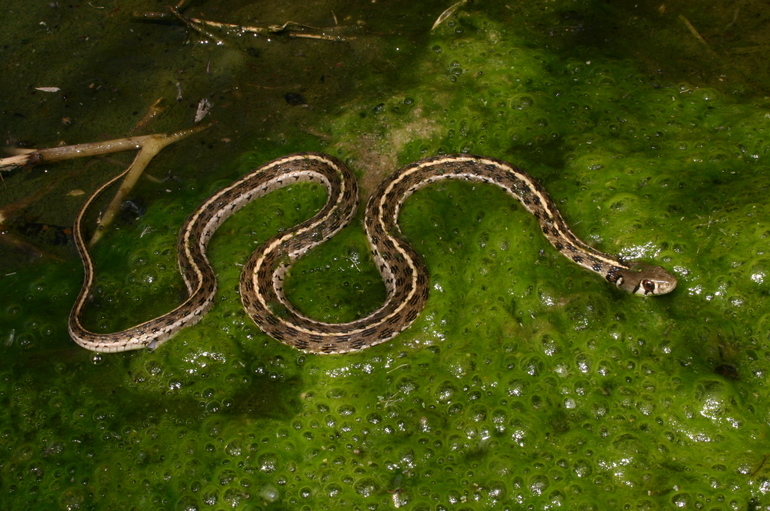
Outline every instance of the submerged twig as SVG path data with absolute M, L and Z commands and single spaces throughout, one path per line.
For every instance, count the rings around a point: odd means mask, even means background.
M 51 260 L 57 261 L 61 261 L 61 258 L 51 253 L 44 251 L 28 242 L 10 234 L 6 231 L 0 231 L 0 242 L 4 245 L 12 247 L 18 251 L 25 253 L 30 259 L 36 259 L 45 257 Z
M 193 18 L 189 18 L 181 14 L 176 7 L 168 6 L 168 11 L 189 28 L 196 31 L 204 37 L 213 40 L 219 45 L 225 45 L 224 41 L 197 25 L 200 21 Z
M 698 40 L 708 48 L 710 49 L 710 45 L 708 43 L 700 34 L 687 18 L 680 14 L 679 17 L 683 22 L 688 29 L 696 38 Z
M 730 23 L 725 26 L 724 30 L 728 30 L 737 20 L 741 9 L 745 3 L 745 0 L 744 0 L 738 4 L 734 11 L 733 17 Z
M 160 97 L 149 107 L 148 111 L 135 125 L 130 131 L 129 134 L 131 134 L 144 128 L 150 124 L 154 120 L 162 114 L 166 109 L 166 107 L 161 105 L 164 98 Z
M 762 468 L 767 460 L 769 455 L 765 453 L 762 460 L 756 469 L 750 474 L 749 475 L 750 478 L 753 478 Z
M 270 25 L 266 27 L 252 26 L 219 22 L 185 16 L 179 12 L 178 7 L 169 7 L 169 13 L 159 12 L 134 12 L 133 17 L 151 21 L 167 21 L 173 18 L 205 37 L 214 41 L 219 45 L 226 44 L 223 40 L 203 28 L 208 27 L 235 31 L 239 33 L 250 33 L 260 35 L 286 35 L 292 38 L 301 38 L 334 41 L 346 41 L 344 37 L 336 35 L 330 35 L 322 33 L 326 30 L 335 29 L 340 27 L 319 28 L 288 21 L 281 25 Z M 306 33 L 308 29 L 322 32 L 321 33 Z M 346 39 L 353 39 L 351 36 Z

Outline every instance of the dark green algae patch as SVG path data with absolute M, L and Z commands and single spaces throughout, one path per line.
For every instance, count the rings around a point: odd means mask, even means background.
M 770 368 L 767 299 L 770 283 L 770 224 L 767 219 L 769 105 L 763 99 L 750 102 L 713 89 L 657 83 L 623 60 L 562 58 L 528 46 L 501 25 L 475 13 L 443 26 L 416 62 L 420 83 L 386 97 L 354 102 L 324 128 L 333 141 L 321 149 L 350 161 L 364 183 L 377 182 L 373 163 L 405 163 L 436 153 L 474 152 L 510 160 L 540 178 L 580 237 L 606 251 L 662 264 L 680 277 L 679 288 L 670 296 L 648 299 L 628 296 L 562 258 L 540 235 L 535 221 L 498 189 L 464 183 L 440 183 L 418 193 L 404 208 L 401 226 L 430 269 L 431 297 L 423 314 L 411 328 L 386 345 L 344 356 L 305 356 L 263 335 L 242 312 L 237 294 L 239 266 L 261 240 L 310 216 L 324 203 L 323 191 L 308 184 L 276 192 L 224 224 L 209 251 L 221 284 L 216 307 L 202 322 L 153 351 L 108 355 L 86 353 L 66 338 L 66 315 L 80 283 L 76 262 L 43 266 L 3 278 L 7 295 L 0 313 L 5 361 L 0 376 L 0 502 L 5 508 L 88 509 L 556 509 L 770 509 L 767 372 Z M 176 228 L 198 201 L 227 182 L 154 202 L 136 225 L 109 236 L 95 252 L 100 278 L 89 324 L 99 332 L 121 328 L 173 307 L 184 291 L 174 267 Z M 377 307 L 385 293 L 370 257 L 359 219 L 345 232 L 295 265 L 286 288 L 297 306 L 314 317 L 345 322 Z M 246 154 L 234 177 L 280 153 Z M 319 149 L 299 139 L 280 150 Z

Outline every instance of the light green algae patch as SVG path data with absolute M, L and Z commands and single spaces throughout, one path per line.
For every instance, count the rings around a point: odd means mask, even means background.
M 624 60 L 563 58 L 532 47 L 503 24 L 477 14 L 466 14 L 440 28 L 415 63 L 419 84 L 352 104 L 325 126 L 333 141 L 324 150 L 348 160 L 368 190 L 394 168 L 374 164 L 405 163 L 437 153 L 473 152 L 509 160 L 541 179 L 578 235 L 601 250 L 665 265 L 679 276 L 679 288 L 670 296 L 646 299 L 629 296 L 563 258 L 542 238 L 534 218 L 495 187 L 447 182 L 428 187 L 408 201 L 402 213 L 402 231 L 425 260 L 431 274 L 431 297 L 414 326 L 385 345 L 343 356 L 306 356 L 263 335 L 242 311 L 237 293 L 239 266 L 258 243 L 313 214 L 324 202 L 323 192 L 310 184 L 276 192 L 224 224 L 209 249 L 221 285 L 215 308 L 199 325 L 184 331 L 156 350 L 120 355 L 88 355 L 68 341 L 64 323 L 81 278 L 74 262 L 6 279 L 12 292 L 0 314 L 6 364 L 0 376 L 0 501 L 8 508 L 94 509 L 427 510 L 514 509 L 546 510 L 770 509 L 770 464 L 766 464 L 770 413 L 765 382 L 770 365 L 767 302 L 770 278 L 770 224 L 768 218 L 770 107 L 764 100 L 751 103 L 708 89 L 656 84 Z M 129 232 L 108 237 L 95 254 L 99 266 L 120 262 L 125 270 L 102 273 L 89 324 L 106 332 L 174 307 L 184 291 L 174 270 L 175 229 L 197 202 L 227 181 L 155 203 Z M 287 285 L 291 299 L 306 313 L 325 320 L 346 321 L 377 308 L 385 293 L 369 255 L 359 219 L 345 232 L 295 265 Z M 245 155 L 237 176 L 269 158 L 260 153 Z M 317 149 L 297 140 L 292 150 Z

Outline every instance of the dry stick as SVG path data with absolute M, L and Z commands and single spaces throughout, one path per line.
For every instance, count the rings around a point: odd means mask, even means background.
M 24 154 L 17 155 L 0 159 L 0 170 L 10 170 L 15 167 L 33 165 L 58 161 L 80 157 L 92 156 L 135 149 L 139 149 L 153 137 L 174 135 L 155 134 L 141 136 L 129 137 L 100 142 L 96 142 L 50 148 L 26 150 Z
M 52 162 L 81 157 L 100 155 L 122 151 L 140 149 L 127 171 L 126 176 L 118 191 L 99 221 L 96 231 L 90 241 L 91 246 L 100 238 L 103 231 L 113 220 L 125 196 L 129 192 L 153 157 L 166 146 L 210 127 L 209 124 L 186 129 L 169 134 L 156 134 L 123 138 L 107 141 L 33 150 L 26 153 L 6 158 L 0 160 L 0 170 L 9 170 L 16 167 Z

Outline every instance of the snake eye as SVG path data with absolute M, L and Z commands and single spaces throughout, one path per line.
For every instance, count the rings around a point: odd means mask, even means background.
M 646 294 L 654 293 L 656 288 L 656 286 L 654 282 L 646 279 L 642 281 L 642 286 Z

